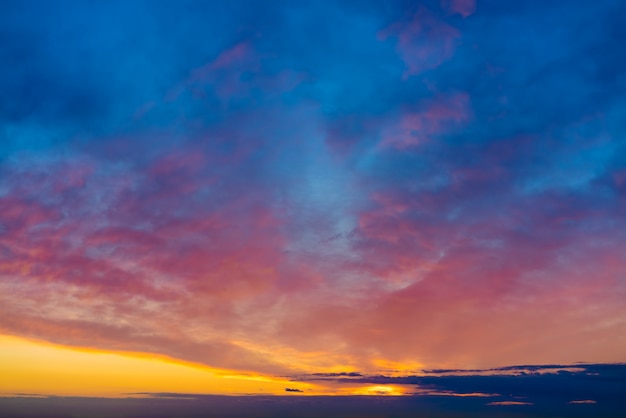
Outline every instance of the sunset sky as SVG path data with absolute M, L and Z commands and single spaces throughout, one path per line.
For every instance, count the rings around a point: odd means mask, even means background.
M 509 366 L 534 365 L 533 374 L 593 372 L 572 365 L 626 363 L 626 57 L 624 53 L 626 2 L 621 0 L 227 1 L 40 1 L 0 1 L 0 397 L 22 394 L 121 397 L 154 393 L 328 395 L 414 395 L 427 391 L 421 378 L 466 370 L 510 374 Z M 453 387 L 445 393 L 491 397 L 490 389 Z

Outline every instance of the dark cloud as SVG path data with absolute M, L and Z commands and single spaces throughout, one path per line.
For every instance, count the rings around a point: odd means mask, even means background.
M 320 376 L 316 374 L 298 378 L 302 380 L 313 380 L 328 379 L 340 383 L 348 384 L 394 385 L 392 384 L 415 385 L 415 396 L 439 394 L 443 396 L 457 396 L 477 394 L 484 394 L 491 398 L 495 398 L 493 405 L 504 402 L 554 403 L 559 402 L 565 403 L 581 399 L 591 399 L 601 403 L 618 404 L 622 402 L 622 395 L 626 389 L 626 364 L 574 364 L 572 365 L 540 365 L 512 366 L 482 370 L 430 370 L 421 375 L 397 376 L 386 376 L 382 375 L 372 376 L 364 375 L 358 378 L 343 376 Z
M 324 378 L 335 377 L 360 377 L 364 376 L 360 373 L 354 372 L 345 372 L 341 373 L 314 373 L 310 375 Z

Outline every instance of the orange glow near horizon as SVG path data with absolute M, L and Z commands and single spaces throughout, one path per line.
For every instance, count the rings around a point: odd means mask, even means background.
M 333 382 L 313 383 L 292 381 L 285 377 L 268 376 L 218 369 L 151 354 L 110 352 L 87 348 L 69 347 L 7 335 L 0 335 L 0 397 L 15 396 L 57 396 L 132 397 L 150 393 L 169 393 L 235 395 L 287 395 L 291 396 L 316 395 L 342 395 L 401 396 L 411 392 L 411 388 L 394 385 L 371 385 Z M 286 392 L 287 388 L 298 390 Z
M 411 361 L 397 362 L 384 359 L 375 359 L 370 363 L 375 367 L 384 371 L 385 375 L 390 376 L 400 376 L 410 374 L 414 374 L 425 368 L 425 365 L 422 363 Z
M 384 396 L 402 396 L 408 394 L 405 388 L 399 385 L 369 385 L 364 387 L 355 389 L 350 394 L 357 395 Z
M 286 387 L 302 390 L 301 394 L 320 394 L 320 389 L 316 385 L 290 381 L 269 376 L 246 375 L 231 371 L 214 369 L 141 353 L 117 353 L 85 349 L 71 348 L 0 334 L 0 396 L 12 396 L 16 394 L 31 394 L 69 396 L 125 397 L 132 393 L 154 392 L 164 392 L 235 395 L 240 394 L 285 394 Z

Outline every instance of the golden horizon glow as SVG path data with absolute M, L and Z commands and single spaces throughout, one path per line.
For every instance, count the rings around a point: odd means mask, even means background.
M 406 389 L 398 385 L 371 385 L 360 388 L 358 388 L 352 391 L 351 394 L 356 395 L 385 396 L 402 396 L 407 394 Z
M 74 396 L 125 397 L 131 394 L 142 393 L 174 392 L 179 393 L 235 395 L 240 394 L 284 394 L 287 387 L 302 390 L 297 394 L 318 394 L 327 392 L 313 384 L 292 381 L 271 376 L 243 374 L 230 370 L 217 369 L 146 353 L 126 353 L 103 351 L 90 348 L 67 347 L 8 335 L 0 335 L 0 394 L 5 396 L 25 393 L 43 395 Z
M 32 339 L 0 334 L 0 397 L 15 396 L 91 396 L 111 398 L 136 397 L 161 393 L 233 395 L 344 396 L 348 395 L 373 396 L 402 396 L 411 392 L 413 388 L 400 385 L 382 385 L 339 383 L 331 381 L 314 383 L 293 381 L 287 378 L 219 369 L 149 353 L 105 351 L 87 347 L 69 347 Z

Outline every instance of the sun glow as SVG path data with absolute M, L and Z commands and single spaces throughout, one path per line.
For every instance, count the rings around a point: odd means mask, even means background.
M 406 394 L 403 388 L 398 386 L 382 385 L 373 385 L 371 386 L 367 386 L 355 389 L 351 394 L 358 395 L 381 396 L 401 396 Z

